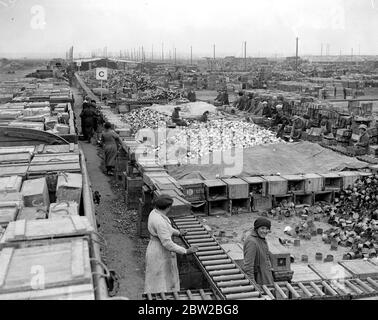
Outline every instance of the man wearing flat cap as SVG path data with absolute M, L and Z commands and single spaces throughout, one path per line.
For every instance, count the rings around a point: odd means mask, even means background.
M 190 247 L 187 249 L 176 244 L 172 240 L 172 236 L 177 236 L 186 234 L 173 228 L 170 220 L 167 215 L 171 208 L 174 200 L 170 195 L 160 195 L 155 202 L 155 209 L 150 214 L 148 220 L 148 228 L 150 235 L 150 241 L 147 248 L 146 255 L 145 291 L 147 293 L 176 292 L 180 290 L 179 274 L 177 264 L 176 254 L 191 254 L 197 251 L 198 247 Z
M 266 240 L 266 237 L 270 231 L 271 227 L 271 223 L 267 218 L 259 217 L 254 223 L 254 229 L 245 241 L 244 246 L 244 270 L 250 279 L 254 280 L 258 285 L 270 285 L 274 282 L 268 244 Z

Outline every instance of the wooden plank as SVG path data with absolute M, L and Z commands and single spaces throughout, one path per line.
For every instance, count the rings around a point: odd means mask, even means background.
M 280 294 L 283 299 L 288 299 L 288 297 L 284 292 L 280 286 L 276 283 L 274 283 L 274 287 L 279 294 Z
M 351 278 L 352 278 L 352 274 L 349 272 L 339 264 L 335 263 L 325 263 L 323 264 L 310 264 L 309 267 L 324 280 L 346 279 Z
M 377 266 L 373 264 L 368 261 L 360 260 L 352 260 L 348 261 L 342 261 L 338 263 L 343 266 L 346 269 L 355 277 L 362 278 L 360 279 L 365 279 L 368 277 L 377 277 L 378 275 L 378 266 Z
M 287 282 L 285 282 L 285 284 L 288 289 L 294 297 L 294 298 L 299 299 L 300 297 L 300 296 L 296 290 Z
M 311 287 L 313 288 L 318 295 L 322 297 L 323 296 L 325 296 L 325 294 L 314 282 L 310 282 Z
M 12 258 L 14 251 L 14 249 L 12 248 L 4 248 L 0 253 L 0 287 L 2 287 L 4 285 L 7 274 L 9 268 L 10 262 Z
M 307 289 L 303 283 L 299 282 L 298 285 L 302 291 L 306 294 L 306 296 L 310 298 L 313 297 L 313 294 Z
M 78 241 L 72 242 L 71 263 L 71 272 L 73 277 L 82 277 L 85 275 L 84 264 L 84 254 L 83 241 L 82 240 Z

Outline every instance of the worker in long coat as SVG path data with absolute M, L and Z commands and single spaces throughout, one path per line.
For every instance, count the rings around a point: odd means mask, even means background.
M 106 122 L 104 126 L 104 129 L 101 135 L 100 142 L 103 147 L 105 156 L 105 160 L 106 174 L 108 175 L 112 175 L 115 167 L 115 164 L 118 150 L 118 146 L 122 145 L 121 144 L 121 141 L 118 134 L 111 129 L 111 123 L 107 122 Z
M 244 270 L 250 279 L 254 280 L 258 285 L 269 285 L 273 284 L 274 280 L 272 269 L 271 256 L 266 238 L 267 234 L 270 232 L 271 226 L 271 222 L 265 218 L 258 218 L 254 223 L 254 229 L 247 238 L 244 243 Z
M 84 136 L 84 139 L 88 141 L 89 144 L 94 133 L 94 131 L 95 125 L 97 121 L 97 117 L 95 112 L 90 108 L 88 104 L 87 104 L 82 111 L 80 115 L 82 127 L 82 132 Z
M 147 248 L 146 255 L 145 293 L 153 293 L 172 292 L 180 290 L 179 274 L 177 264 L 177 259 L 176 254 L 191 254 L 197 251 L 198 247 L 190 247 L 187 249 L 176 244 L 172 240 L 172 236 L 179 236 L 181 232 L 172 227 L 170 220 L 167 215 L 170 210 L 174 200 L 168 195 L 162 195 L 155 201 L 155 209 L 150 214 L 148 220 L 148 230 L 150 234 L 150 241 Z M 184 231 L 181 235 L 185 235 Z

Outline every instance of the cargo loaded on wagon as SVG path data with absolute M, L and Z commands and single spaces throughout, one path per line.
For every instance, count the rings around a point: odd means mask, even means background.
M 69 300 L 73 299 L 88 300 L 108 299 L 113 294 L 116 283 L 112 273 L 102 261 L 100 250 L 106 246 L 106 241 L 98 232 L 91 186 L 87 170 L 84 153 L 77 143 L 77 137 L 72 107 L 73 95 L 65 82 L 49 79 L 45 81 L 32 79 L 23 82 L 19 91 L 11 99 L 0 106 L 0 300 L 31 300 L 38 299 Z

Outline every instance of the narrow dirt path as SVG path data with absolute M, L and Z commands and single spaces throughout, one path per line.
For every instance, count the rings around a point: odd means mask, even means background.
M 136 212 L 126 210 L 123 200 L 122 189 L 119 183 L 115 182 L 114 178 L 106 176 L 103 172 L 102 167 L 102 150 L 93 144 L 79 141 L 86 158 L 87 167 L 93 191 L 98 191 L 101 195 L 101 200 L 100 205 L 96 206 L 96 213 L 97 221 L 100 226 L 99 231 L 105 238 L 107 242 L 107 247 L 102 250 L 102 256 L 103 260 L 109 268 L 116 271 L 120 277 L 120 289 L 117 296 L 122 296 L 131 299 L 140 299 L 144 288 L 144 263 L 145 241 L 136 237 Z M 76 88 L 71 88 L 74 93 L 75 99 L 75 111 L 79 132 L 80 130 L 80 119 L 79 115 L 81 111 L 82 101 L 82 97 Z

